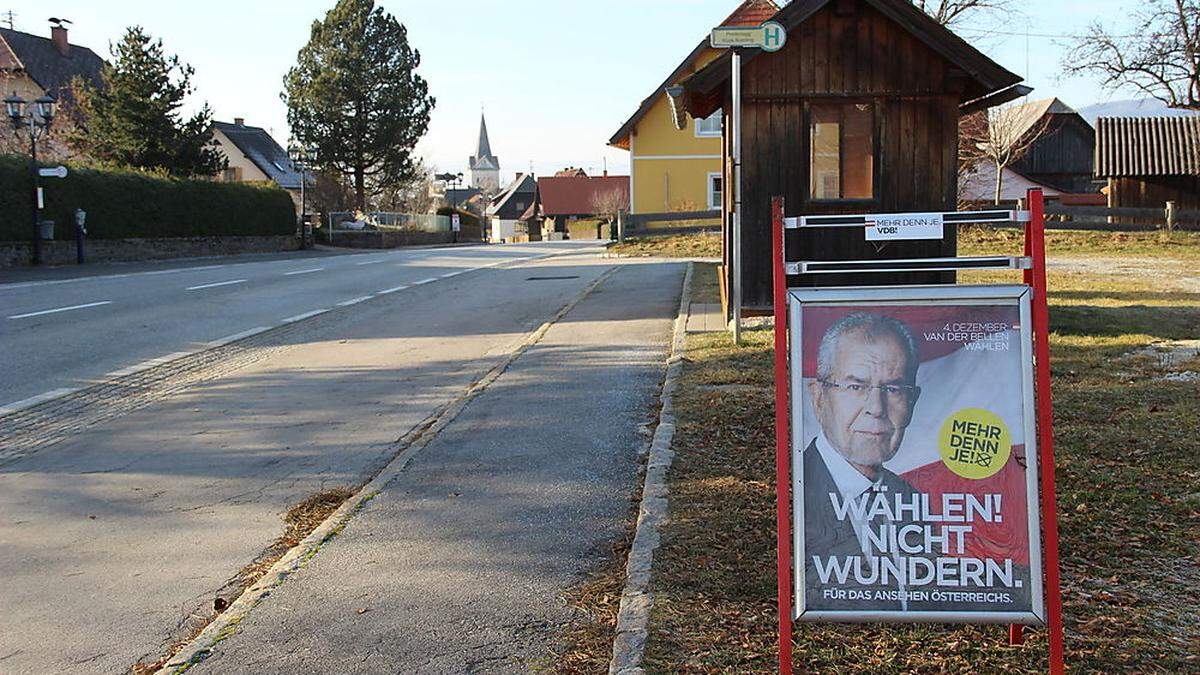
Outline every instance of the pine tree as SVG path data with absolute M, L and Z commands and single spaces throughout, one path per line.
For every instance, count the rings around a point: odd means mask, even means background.
M 436 100 L 428 94 L 428 83 L 413 71 L 420 65 L 420 53 L 409 46 L 406 29 L 394 16 L 375 6 L 374 0 L 339 0 L 323 19 L 313 23 L 309 43 L 299 51 L 296 65 L 286 74 L 282 96 L 288 107 L 288 121 L 294 138 L 316 149 L 321 166 L 345 176 L 353 185 L 358 208 L 365 209 L 368 193 L 412 180 L 417 169 L 412 150 L 428 128 L 429 117 Z
M 71 143 L 96 160 L 130 167 L 161 171 L 180 177 L 212 175 L 222 170 L 226 163 L 220 152 L 211 146 L 211 112 L 206 103 L 199 112 L 185 119 L 180 111 L 186 99 L 194 91 L 190 83 L 194 70 L 173 55 L 165 56 L 162 40 L 154 40 L 139 26 L 131 26 L 112 50 L 113 62 L 104 66 L 101 87 L 93 88 L 76 79 L 74 114 L 76 124 Z

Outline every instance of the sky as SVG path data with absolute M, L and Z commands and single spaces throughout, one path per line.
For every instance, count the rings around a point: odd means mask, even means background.
M 627 152 L 606 146 L 607 140 L 707 33 L 737 5 L 738 0 L 469 0 L 454 3 L 426 0 L 378 0 L 407 27 L 410 43 L 422 54 L 419 70 L 437 101 L 428 132 L 417 149 L 438 171 L 463 171 L 475 147 L 481 110 L 486 113 L 492 150 L 500 158 L 503 180 L 522 170 L 544 175 L 571 165 L 595 173 L 627 174 L 629 162 Z M 311 24 L 333 6 L 335 0 L 208 0 L 204 3 L 139 0 L 0 0 L 0 23 L 7 25 L 3 13 L 13 11 L 16 29 L 47 36 L 49 16 L 71 19 L 70 40 L 109 57 L 109 47 L 129 25 L 139 24 L 195 70 L 193 107 L 206 100 L 218 121 L 244 117 L 247 124 L 266 127 L 282 145 L 288 140 L 286 109 L 279 96 L 283 78 L 309 34 Z M 1006 17 L 956 27 L 959 34 L 1035 88 L 1032 98 L 1057 96 L 1074 107 L 1135 96 L 1133 92 L 1103 90 L 1092 77 L 1063 77 L 1061 65 L 1069 37 L 1100 17 L 1119 31 L 1130 0 L 1012 0 L 1014 11 Z

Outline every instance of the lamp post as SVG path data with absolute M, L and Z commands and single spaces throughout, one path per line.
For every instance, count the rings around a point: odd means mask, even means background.
M 42 251 L 40 227 L 41 192 L 37 159 L 37 141 L 48 134 L 55 114 L 55 100 L 48 95 L 44 95 L 30 104 L 14 91 L 12 95 L 4 99 L 5 109 L 13 125 L 14 130 L 19 132 L 22 128 L 26 129 L 30 142 L 30 164 L 32 184 L 31 199 L 31 208 L 33 231 L 33 265 L 42 264 Z
M 315 149 L 306 147 L 293 141 L 288 148 L 288 154 L 293 166 L 299 170 L 301 179 L 300 183 L 301 205 L 299 218 L 301 226 L 302 238 L 304 237 L 304 229 L 307 222 L 306 195 L 307 171 L 311 162 L 315 161 L 316 153 Z

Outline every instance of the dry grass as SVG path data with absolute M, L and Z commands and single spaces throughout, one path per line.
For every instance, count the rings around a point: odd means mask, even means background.
M 610 252 L 626 256 L 639 257 L 700 258 L 721 258 L 721 234 L 700 233 L 695 234 L 671 235 L 627 238 L 625 242 L 611 245 Z
M 1169 371 L 1196 370 L 1195 359 L 1169 366 L 1151 356 L 1129 356 L 1130 352 L 1156 342 L 1200 337 L 1200 296 L 1167 288 L 1158 279 L 1116 279 L 1076 273 L 1051 273 L 1052 342 L 1062 561 L 1069 666 L 1079 672 L 1200 672 L 1200 512 L 1200 384 L 1156 380 Z M 776 647 L 772 359 L 771 333 L 751 330 L 745 347 L 735 350 L 725 334 L 690 336 L 684 378 L 675 400 L 679 423 L 674 441 L 677 454 L 670 476 L 671 512 L 655 562 L 654 607 L 645 666 L 649 673 L 735 673 L 775 671 Z M 927 625 L 798 625 L 795 639 L 796 667 L 806 671 L 844 673 L 1045 672 L 1045 633 L 1030 629 L 1024 646 L 1009 647 L 1003 627 Z M 593 591 L 574 596 L 576 606 L 611 621 L 620 587 L 622 548 Z M 611 647 L 601 631 L 573 648 L 595 654 L 575 658 L 562 672 L 602 672 Z M 971 282 L 1013 280 L 995 273 L 977 273 Z M 712 273 L 712 266 L 697 266 L 697 279 Z
M 283 516 L 285 532 L 252 562 L 244 567 L 215 594 L 211 611 L 204 611 L 192 614 L 181 621 L 170 643 L 152 662 L 140 661 L 130 668 L 131 675 L 147 675 L 158 670 L 186 644 L 193 639 L 243 592 L 261 578 L 287 551 L 296 546 L 348 499 L 354 494 L 353 490 L 343 487 L 337 487 L 311 495 L 289 509 Z
M 1122 256 L 1129 255 L 1190 260 L 1200 259 L 1200 232 L 1139 232 L 1135 233 L 1051 230 L 1047 234 L 1047 251 L 1053 257 L 1070 256 Z M 692 234 L 670 236 L 631 238 L 621 244 L 614 244 L 609 251 L 629 256 L 692 258 L 702 257 L 717 258 L 721 257 L 721 239 L 719 234 Z M 1010 253 L 1020 253 L 1023 243 L 1023 233 L 1016 228 L 996 228 L 982 226 L 961 228 L 959 234 L 959 254 L 966 255 Z

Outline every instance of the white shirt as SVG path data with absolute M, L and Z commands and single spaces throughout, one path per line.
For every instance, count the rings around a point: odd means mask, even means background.
M 873 490 L 885 493 L 886 489 L 882 484 L 882 478 L 871 481 L 845 459 L 832 445 L 822 429 L 815 440 L 815 445 L 823 460 L 843 500 L 861 500 L 866 492 Z M 868 556 L 872 554 L 869 550 L 866 533 L 869 526 L 869 520 L 865 513 L 871 505 L 868 500 L 863 518 L 856 518 L 851 511 L 849 519 L 860 544 L 860 549 Z M 902 595 L 901 604 L 903 610 L 908 610 L 907 598 Z M 903 595 L 906 589 L 904 584 L 898 584 L 897 587 Z M 889 556 L 898 562 L 898 554 L 894 550 Z M 888 555 L 876 550 L 875 555 Z

